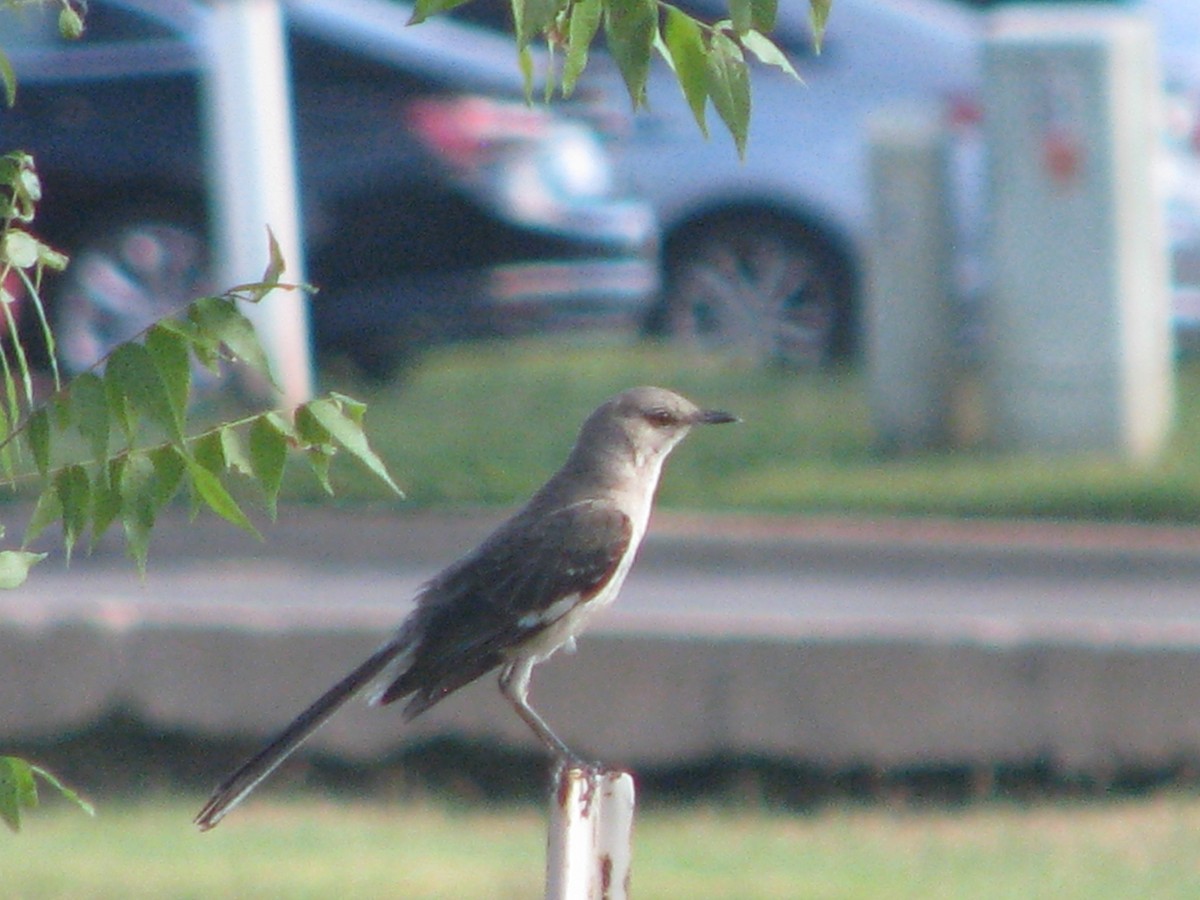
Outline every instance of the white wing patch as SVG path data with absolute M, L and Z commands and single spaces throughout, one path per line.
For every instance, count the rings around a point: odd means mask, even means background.
M 402 676 L 412 664 L 415 654 L 416 646 L 411 646 L 391 662 L 387 666 L 371 683 L 368 687 L 365 696 L 366 703 L 370 706 L 382 706 L 382 698 L 393 681 Z
M 518 625 L 523 629 L 530 630 L 549 626 L 571 611 L 580 602 L 581 596 L 578 592 L 559 599 L 544 609 L 524 614 L 518 620 Z

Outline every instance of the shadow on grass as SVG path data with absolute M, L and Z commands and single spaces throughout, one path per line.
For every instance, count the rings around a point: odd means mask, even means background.
M 916 767 L 888 769 L 863 765 L 839 767 L 750 756 L 715 756 L 665 765 L 633 766 L 641 805 L 707 804 L 806 811 L 838 804 L 902 806 L 959 806 L 996 800 L 1032 803 L 1065 799 L 1106 799 L 1141 796 L 1165 789 L 1200 789 L 1200 759 L 1179 759 L 1160 766 L 1130 765 L 1102 771 L 1066 771 L 1047 759 L 996 761 L 985 764 L 947 760 Z M 357 762 L 301 753 L 284 764 L 263 789 L 277 792 L 302 791 L 333 796 L 382 799 L 434 799 L 454 804 L 543 803 L 550 780 L 550 763 L 544 756 L 493 743 L 442 737 L 413 743 L 379 761 Z M 207 738 L 160 730 L 126 714 L 113 714 L 88 729 L 49 738 L 6 745 L 4 750 L 39 762 L 94 800 L 140 797 L 156 793 L 204 793 L 260 746 L 258 741 Z

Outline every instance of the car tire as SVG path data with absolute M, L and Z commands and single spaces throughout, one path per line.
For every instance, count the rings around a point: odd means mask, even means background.
M 207 242 L 200 226 L 145 210 L 133 210 L 92 227 L 72 248 L 72 260 L 52 298 L 52 316 L 60 364 L 71 375 L 90 369 L 118 343 L 133 338 L 153 322 L 182 311 L 190 301 L 212 292 L 212 283 Z M 196 387 L 211 387 L 212 377 L 208 374 Z
M 794 221 L 773 214 L 737 213 L 710 219 L 682 230 L 666 243 L 663 299 L 648 323 L 648 331 L 705 348 L 797 370 L 843 361 L 852 352 L 855 333 L 852 280 L 849 268 L 830 243 Z

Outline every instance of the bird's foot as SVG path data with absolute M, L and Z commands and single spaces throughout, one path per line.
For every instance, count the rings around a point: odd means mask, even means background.
M 572 770 L 581 772 L 588 777 L 593 777 L 609 771 L 609 767 L 601 762 L 588 760 L 572 752 L 556 756 L 555 769 L 556 776 L 560 776 L 564 773 Z

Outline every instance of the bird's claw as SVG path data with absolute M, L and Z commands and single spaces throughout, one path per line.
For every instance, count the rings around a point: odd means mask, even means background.
M 585 759 L 573 753 L 558 756 L 555 767 L 556 774 L 560 776 L 569 771 L 579 771 L 587 777 L 593 777 L 607 772 L 609 767 L 602 763 Z

